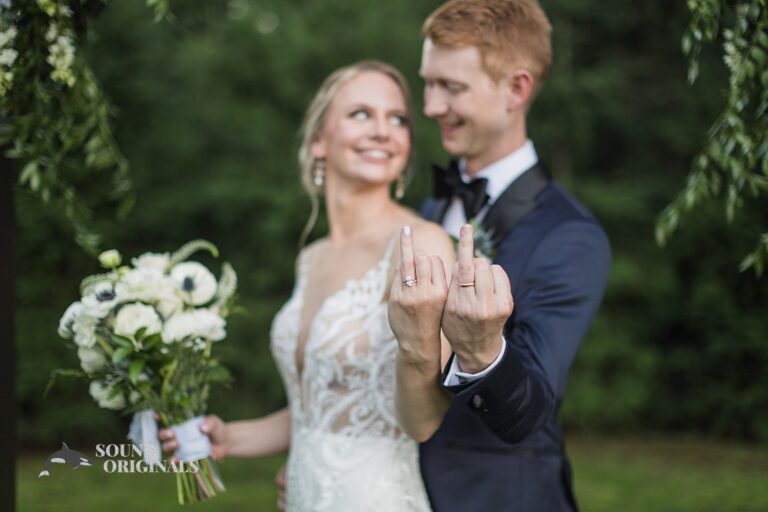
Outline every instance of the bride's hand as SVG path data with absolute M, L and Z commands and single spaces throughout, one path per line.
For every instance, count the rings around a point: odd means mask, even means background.
M 209 437 L 211 444 L 211 455 L 214 460 L 220 460 L 227 456 L 227 431 L 225 422 L 215 415 L 208 415 L 204 419 L 200 426 L 200 431 Z M 174 452 L 180 447 L 174 431 L 169 428 L 159 430 L 158 435 L 162 443 L 162 449 L 166 452 Z M 178 461 L 174 455 L 171 460 Z
M 401 251 L 401 262 L 395 271 L 389 297 L 388 309 L 390 325 L 397 339 L 400 351 L 400 357 L 404 357 L 410 363 L 427 367 L 440 364 L 441 348 L 441 320 L 448 290 L 443 262 L 439 256 L 428 257 L 424 252 L 414 250 L 413 235 L 410 226 L 402 229 L 400 241 Z

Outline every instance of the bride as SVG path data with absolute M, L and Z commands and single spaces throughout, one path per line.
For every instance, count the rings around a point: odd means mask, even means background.
M 304 234 L 305 238 L 317 215 L 319 195 L 324 197 L 330 229 L 327 236 L 302 249 L 297 259 L 296 282 L 291 297 L 274 318 L 271 334 L 271 347 L 287 391 L 289 406 L 264 418 L 226 422 L 215 416 L 207 416 L 200 430 L 210 436 L 214 459 L 229 456 L 254 457 L 288 453 L 284 507 L 289 511 L 430 511 L 430 506 L 419 471 L 417 444 L 402 431 L 395 412 L 395 357 L 398 345 L 387 319 L 387 302 L 391 281 L 401 278 L 395 272 L 400 260 L 400 242 L 412 259 L 411 245 L 415 245 L 417 259 L 426 253 L 439 256 L 449 269 L 455 260 L 452 241 L 439 226 L 424 221 L 391 198 L 392 185 L 398 198 L 403 194 L 413 139 L 409 93 L 405 80 L 397 70 L 382 62 L 366 61 L 337 70 L 325 80 L 310 105 L 303 124 L 303 143 L 299 151 L 302 182 L 313 203 L 313 213 Z M 171 429 L 160 432 L 166 452 L 179 448 Z M 442 365 L 451 353 L 444 341 Z

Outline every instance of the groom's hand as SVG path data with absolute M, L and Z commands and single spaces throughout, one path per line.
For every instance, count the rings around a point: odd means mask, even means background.
M 502 337 L 504 324 L 513 311 L 513 301 L 508 277 L 500 265 L 490 265 L 484 260 L 474 257 L 473 227 L 467 223 L 461 229 L 458 247 L 458 262 L 454 267 L 447 299 L 442 318 L 442 330 L 456 355 L 461 371 L 469 373 L 478 373 L 491 365 L 501 351 L 503 341 Z
M 440 363 L 441 346 L 440 323 L 448 291 L 443 262 L 439 256 L 426 256 L 423 252 L 414 250 L 413 232 L 409 226 L 405 226 L 401 232 L 400 243 L 401 261 L 395 270 L 389 297 L 388 308 L 389 322 L 398 342 L 400 354 L 408 363 L 429 368 Z
M 215 415 L 208 415 L 204 419 L 200 426 L 200 431 L 209 436 L 211 444 L 211 455 L 214 460 L 220 460 L 227 455 L 226 443 L 227 439 L 226 426 L 225 422 Z M 165 428 L 158 431 L 158 436 L 162 442 L 162 449 L 166 452 L 174 452 L 179 449 L 179 443 L 173 430 L 169 428 Z M 174 456 L 169 459 L 176 462 L 179 460 Z

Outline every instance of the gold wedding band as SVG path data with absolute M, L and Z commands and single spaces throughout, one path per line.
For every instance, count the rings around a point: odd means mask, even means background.
M 414 278 L 410 276 L 406 276 L 405 280 L 401 284 L 409 287 L 413 287 L 418 281 Z
M 459 283 L 459 286 L 462 287 L 470 287 L 475 286 L 475 283 L 473 282 L 469 283 Z

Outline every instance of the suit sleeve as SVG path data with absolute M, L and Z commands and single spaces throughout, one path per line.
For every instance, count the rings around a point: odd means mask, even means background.
M 447 387 L 466 403 L 501 440 L 510 443 L 518 442 L 540 428 L 555 411 L 564 394 L 569 368 L 600 304 L 607 281 L 611 258 L 608 240 L 602 228 L 595 221 L 579 220 L 563 224 L 551 230 L 531 253 L 521 275 L 521 283 L 512 283 L 515 304 L 514 311 L 505 327 L 506 352 L 499 365 L 483 378 L 467 385 Z

